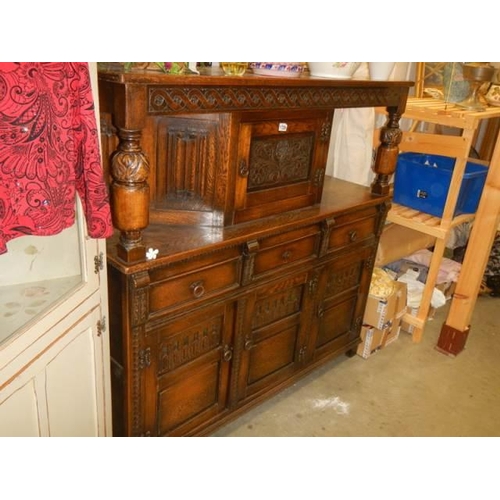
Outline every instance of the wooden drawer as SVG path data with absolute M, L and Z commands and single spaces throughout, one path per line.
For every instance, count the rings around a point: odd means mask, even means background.
M 254 262 L 253 275 L 257 276 L 274 271 L 285 269 L 297 263 L 316 257 L 318 253 L 320 237 L 320 230 L 319 226 L 315 225 L 262 239 L 258 243 L 258 249 L 256 253 Z
M 377 207 L 370 207 L 361 211 L 336 217 L 334 222 L 331 226 L 326 249 L 327 252 L 335 251 L 360 242 L 375 236 L 379 222 L 379 212 Z
M 235 247 L 178 263 L 151 271 L 150 276 L 151 281 L 149 299 L 149 310 L 152 315 L 161 311 L 210 298 L 240 286 L 241 266 L 241 254 L 239 248 Z

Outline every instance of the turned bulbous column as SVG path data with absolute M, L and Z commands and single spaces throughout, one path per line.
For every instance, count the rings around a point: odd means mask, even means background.
M 118 134 L 120 141 L 117 149 L 112 156 L 110 172 L 113 180 L 112 180 L 110 193 L 113 210 L 113 222 L 116 228 L 120 230 L 120 240 L 118 246 L 118 254 L 124 261 L 129 262 L 144 259 L 145 248 L 142 242 L 142 231 L 149 225 L 149 186 L 147 181 L 149 174 L 149 161 L 141 149 L 140 142 L 141 132 L 137 130 L 129 130 L 119 129 Z
M 399 151 L 399 147 L 402 137 L 402 132 L 399 126 L 399 122 L 401 115 L 397 113 L 389 108 L 389 113 L 387 121 L 381 131 L 380 139 L 381 143 L 377 150 L 376 157 L 372 169 L 376 175 L 375 179 L 371 186 L 371 190 L 374 194 L 385 195 L 389 193 L 390 187 L 390 176 L 395 172 Z

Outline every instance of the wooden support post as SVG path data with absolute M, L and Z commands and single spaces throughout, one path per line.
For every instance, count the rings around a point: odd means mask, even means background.
M 375 174 L 375 178 L 371 186 L 371 190 L 373 194 L 382 195 L 387 195 L 390 190 L 389 178 L 395 171 L 399 150 L 398 146 L 401 141 L 402 136 L 402 132 L 399 127 L 399 123 L 401 116 L 401 109 L 389 107 L 387 108 L 388 116 L 385 126 L 381 129 L 380 138 L 380 144 L 377 149 L 375 161 L 372 168 Z
M 471 232 L 467 249 L 454 295 L 453 296 L 448 317 L 442 328 L 440 337 L 438 341 L 438 349 L 443 352 L 455 355 L 462 351 L 467 339 L 472 315 L 476 302 L 485 268 L 488 261 L 500 219 L 500 135 L 497 139 L 485 185 Z

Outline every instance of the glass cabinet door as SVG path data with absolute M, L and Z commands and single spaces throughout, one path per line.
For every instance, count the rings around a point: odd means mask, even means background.
M 8 251 L 0 256 L 0 345 L 29 329 L 64 301 L 68 300 L 86 282 L 85 243 L 86 235 L 84 219 L 79 201 L 77 202 L 76 223 L 55 236 L 28 236 L 16 238 L 8 242 Z

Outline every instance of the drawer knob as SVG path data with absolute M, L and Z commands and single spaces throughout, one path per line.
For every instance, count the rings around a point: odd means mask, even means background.
M 286 262 L 287 262 L 291 259 L 292 255 L 292 251 L 288 250 L 286 250 L 282 255 L 282 260 Z
M 199 298 L 203 296 L 205 292 L 204 284 L 203 281 L 199 281 L 195 282 L 190 285 L 190 289 L 192 290 L 193 295 L 195 298 Z
M 357 239 L 357 232 L 355 231 L 351 231 L 349 234 L 349 239 L 352 243 L 353 242 Z
M 244 344 L 244 349 L 246 350 L 250 350 L 252 347 L 253 343 L 251 339 L 247 339 Z

